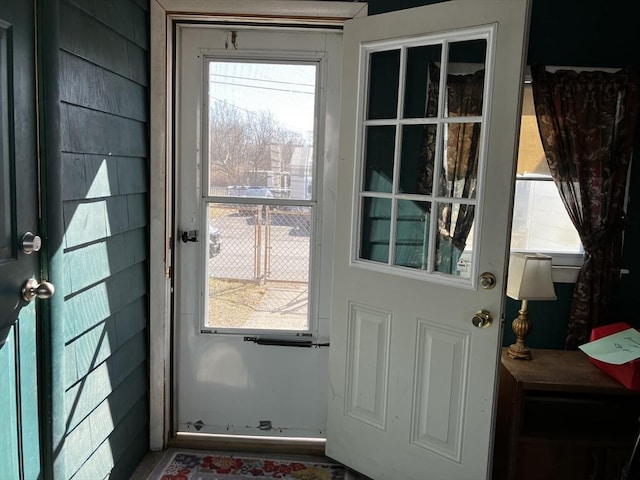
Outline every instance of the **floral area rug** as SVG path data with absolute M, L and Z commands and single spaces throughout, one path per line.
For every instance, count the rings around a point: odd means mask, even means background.
M 301 461 L 297 460 L 272 458 L 261 458 L 257 456 L 238 456 L 224 453 L 180 451 L 168 451 L 161 463 L 151 475 L 148 480 L 230 480 L 253 479 L 334 480 L 346 480 L 350 478 L 347 473 L 347 469 L 340 464 L 320 462 L 309 460 Z

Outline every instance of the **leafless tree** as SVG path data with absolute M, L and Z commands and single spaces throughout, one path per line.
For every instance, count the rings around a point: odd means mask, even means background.
M 211 102 L 209 109 L 209 154 L 211 186 L 216 187 L 232 185 L 245 185 L 256 182 L 257 173 L 273 170 L 271 148 L 273 144 L 280 145 L 281 169 L 287 168 L 296 145 L 302 145 L 303 139 L 301 135 L 286 128 L 279 124 L 270 112 L 252 112 L 241 109 L 222 101 Z

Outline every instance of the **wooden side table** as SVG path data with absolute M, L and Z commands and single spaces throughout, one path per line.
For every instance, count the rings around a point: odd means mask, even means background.
M 510 359 L 504 348 L 501 360 L 494 455 L 493 479 L 542 480 L 591 480 L 618 480 L 623 466 L 630 456 L 638 430 L 638 418 L 640 414 L 640 394 L 630 391 L 593 365 L 582 351 L 573 351 L 532 349 L 532 361 Z

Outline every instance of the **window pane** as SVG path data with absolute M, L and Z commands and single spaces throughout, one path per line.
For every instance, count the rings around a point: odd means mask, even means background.
M 533 98 L 532 89 L 531 85 L 527 84 L 523 90 L 523 101 L 518 153 L 517 172 L 518 175 L 544 175 L 550 178 L 551 174 L 546 159 L 539 133 Z
M 432 193 L 433 181 L 433 174 L 437 125 L 411 125 L 403 127 L 399 187 L 399 193 L 420 194 L 429 195 Z
M 581 243 L 578 235 L 568 215 L 553 181 L 537 180 L 539 181 L 516 180 L 511 243 L 511 250 L 539 251 L 537 252 L 581 253 Z
M 457 276 L 468 277 L 467 264 L 471 264 L 471 250 L 472 245 L 468 245 L 472 237 L 475 209 L 473 205 L 447 203 L 438 205 L 439 216 L 438 221 L 438 233 L 436 241 L 437 245 L 435 271 Z
M 407 69 L 405 81 L 404 118 L 419 118 L 436 116 L 438 111 L 438 93 L 440 77 L 440 69 L 435 66 L 441 61 L 442 44 L 408 48 L 407 53 Z
M 394 151 L 395 149 L 395 126 L 375 126 L 366 128 L 365 160 L 364 171 L 364 191 L 387 192 L 391 192 L 393 184 Z
M 361 217 L 358 221 L 358 258 L 387 264 L 392 274 L 395 266 L 412 268 L 423 272 L 409 272 L 407 268 L 397 269 L 398 274 L 419 278 L 443 279 L 441 275 L 429 277 L 430 273 L 444 273 L 469 280 L 472 268 L 472 245 L 467 245 L 468 239 L 472 239 L 481 148 L 487 42 L 486 38 L 458 41 L 425 37 L 422 46 L 415 37 L 402 51 L 393 44 L 388 51 L 371 53 L 365 66 L 372 72 L 367 76 L 368 88 L 363 105 L 364 132 L 360 168 L 362 183 L 360 191 Z M 431 219 L 431 212 L 439 221 L 437 229 Z M 398 101 L 396 89 L 399 85 L 403 96 Z
M 377 52 L 370 54 L 370 61 L 367 119 L 387 119 L 396 118 L 397 114 L 400 56 L 400 50 L 388 50 L 390 51 Z
M 389 262 L 389 255 L 391 216 L 391 199 L 371 198 L 363 198 L 360 250 L 359 258 L 380 262 L 385 264 Z
M 452 198 L 475 198 L 476 194 L 480 139 L 481 135 L 481 124 L 477 123 L 446 124 L 445 133 L 445 139 L 446 151 L 444 157 L 444 164 L 440 176 L 440 195 Z
M 418 202 L 399 199 L 397 209 L 396 236 L 395 265 L 410 267 L 423 270 L 427 268 L 430 219 L 430 212 L 431 204 L 427 202 Z
M 448 116 L 453 117 L 482 115 L 486 49 L 486 40 L 480 39 L 460 42 L 453 42 L 449 44 L 446 110 Z
M 511 250 L 545 252 L 549 253 L 582 254 L 582 247 L 578 234 L 569 217 L 555 185 L 552 179 L 540 138 L 535 111 L 531 85 L 525 85 L 523 92 L 523 103 L 518 154 L 517 175 L 515 193 L 511 243 Z
M 312 208 L 300 207 L 294 210 L 269 206 L 252 206 L 255 213 L 247 216 L 238 215 L 237 207 L 228 204 L 212 203 L 208 206 L 206 250 L 207 264 L 207 287 L 205 319 L 205 329 L 240 329 L 309 330 L 308 288 L 309 282 Z
M 208 89 L 209 97 L 209 195 L 220 196 L 308 199 L 312 196 L 315 104 L 317 64 L 210 61 Z

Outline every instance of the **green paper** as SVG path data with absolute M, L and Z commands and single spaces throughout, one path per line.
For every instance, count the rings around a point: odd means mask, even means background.
M 620 365 L 636 359 L 640 357 L 640 332 L 632 328 L 625 330 L 579 346 L 581 350 L 592 358 L 611 364 Z

